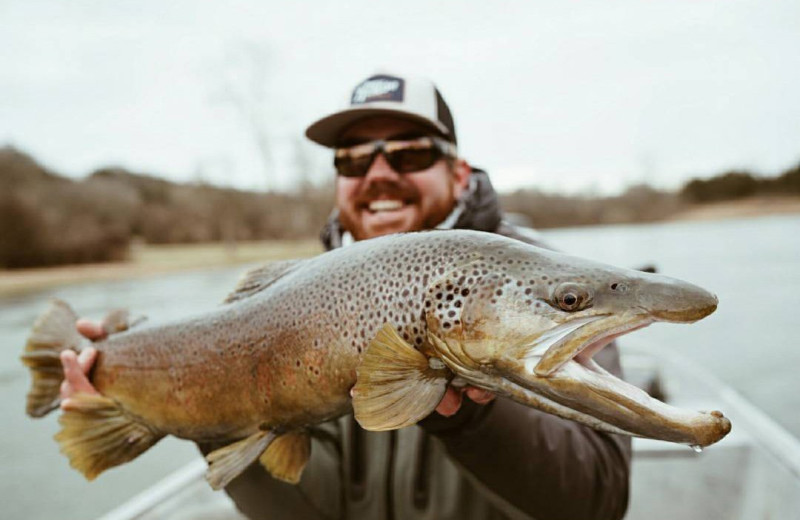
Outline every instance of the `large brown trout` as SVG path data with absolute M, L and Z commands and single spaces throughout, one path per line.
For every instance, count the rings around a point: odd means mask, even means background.
M 135 458 L 165 435 L 228 445 L 209 454 L 208 480 L 216 489 L 224 486 L 257 458 L 277 478 L 296 483 L 310 454 L 309 426 L 353 411 L 365 429 L 388 430 L 413 424 L 433 412 L 453 378 L 603 431 L 703 446 L 719 441 L 731 428 L 723 414 L 682 411 L 665 404 L 604 371 L 591 357 L 614 338 L 657 321 L 693 322 L 715 311 L 717 298 L 699 287 L 663 276 L 612 267 L 550 251 L 496 235 L 470 231 L 435 231 L 385 237 L 362 242 L 309 259 L 272 264 L 250 272 L 218 310 L 173 323 L 138 325 L 92 345 L 100 351 L 90 379 L 102 395 L 77 394 L 59 418 L 63 429 L 55 436 L 72 465 L 91 479 L 106 469 Z M 34 376 L 26 411 L 40 417 L 59 405 L 58 389 L 63 377 L 58 355 L 65 349 L 79 351 L 92 343 L 75 332 L 75 312 L 58 300 L 37 320 L 22 358 Z

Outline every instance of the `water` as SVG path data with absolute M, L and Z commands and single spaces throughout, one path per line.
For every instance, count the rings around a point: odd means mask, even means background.
M 718 312 L 692 326 L 661 324 L 633 333 L 644 342 L 667 346 L 710 370 L 746 396 L 794 434 L 800 437 L 800 386 L 794 373 L 800 365 L 800 342 L 796 334 L 800 293 L 800 215 L 757 219 L 569 229 L 545 232 L 546 240 L 563 251 L 623 266 L 657 265 L 660 273 L 682 278 L 714 291 L 721 299 Z M 108 471 L 91 484 L 69 467 L 51 436 L 59 429 L 55 415 L 35 421 L 24 415 L 24 400 L 29 378 L 18 359 L 30 327 L 51 296 L 64 299 L 83 315 L 99 319 L 111 307 L 128 307 L 136 314 L 174 318 L 214 308 L 234 285 L 243 268 L 235 268 L 139 280 L 79 285 L 0 301 L 0 390 L 1 436 L 0 457 L 0 496 L 3 500 L 2 519 L 85 519 L 99 516 L 199 455 L 192 443 L 167 438 L 133 462 Z

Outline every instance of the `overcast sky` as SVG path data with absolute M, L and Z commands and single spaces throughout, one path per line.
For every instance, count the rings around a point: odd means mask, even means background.
M 217 2 L 179 1 L 0 1 L 0 144 L 14 145 L 61 174 L 79 178 L 100 167 L 115 165 L 180 181 L 203 179 L 221 185 L 260 189 L 289 187 L 300 175 L 292 165 L 301 145 L 309 178 L 316 180 L 332 175 L 329 152 L 300 139 L 307 123 L 342 106 L 354 84 L 379 69 L 431 76 L 454 111 L 462 154 L 472 163 L 488 169 L 500 190 L 533 185 L 547 190 L 616 192 L 637 181 L 673 188 L 691 176 L 710 176 L 734 167 L 772 175 L 800 162 L 800 4 L 797 0 L 711 1 L 683 0 L 660 1 L 512 2 L 407 0 L 381 3 L 371 0 L 353 2 L 250 0 Z M 247 112 L 257 117 L 273 152 L 268 174 L 257 147 L 252 125 L 237 108 L 236 99 L 249 99 Z

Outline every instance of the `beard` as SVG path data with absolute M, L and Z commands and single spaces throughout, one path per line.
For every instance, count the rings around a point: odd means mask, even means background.
M 356 241 L 394 233 L 433 229 L 447 217 L 457 204 L 453 192 L 453 181 L 451 177 L 445 192 L 433 192 L 424 194 L 412 182 L 391 182 L 385 181 L 370 183 L 360 192 L 343 204 L 339 203 L 339 219 L 343 228 L 351 233 Z M 389 210 L 370 208 L 370 204 L 380 200 L 401 202 L 398 208 Z

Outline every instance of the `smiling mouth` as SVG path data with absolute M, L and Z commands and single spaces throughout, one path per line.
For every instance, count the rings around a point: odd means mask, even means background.
M 396 211 L 406 206 L 405 202 L 401 200 L 389 200 L 383 199 L 381 200 L 374 200 L 369 202 L 367 206 L 368 211 L 372 213 L 388 212 L 392 211 Z

